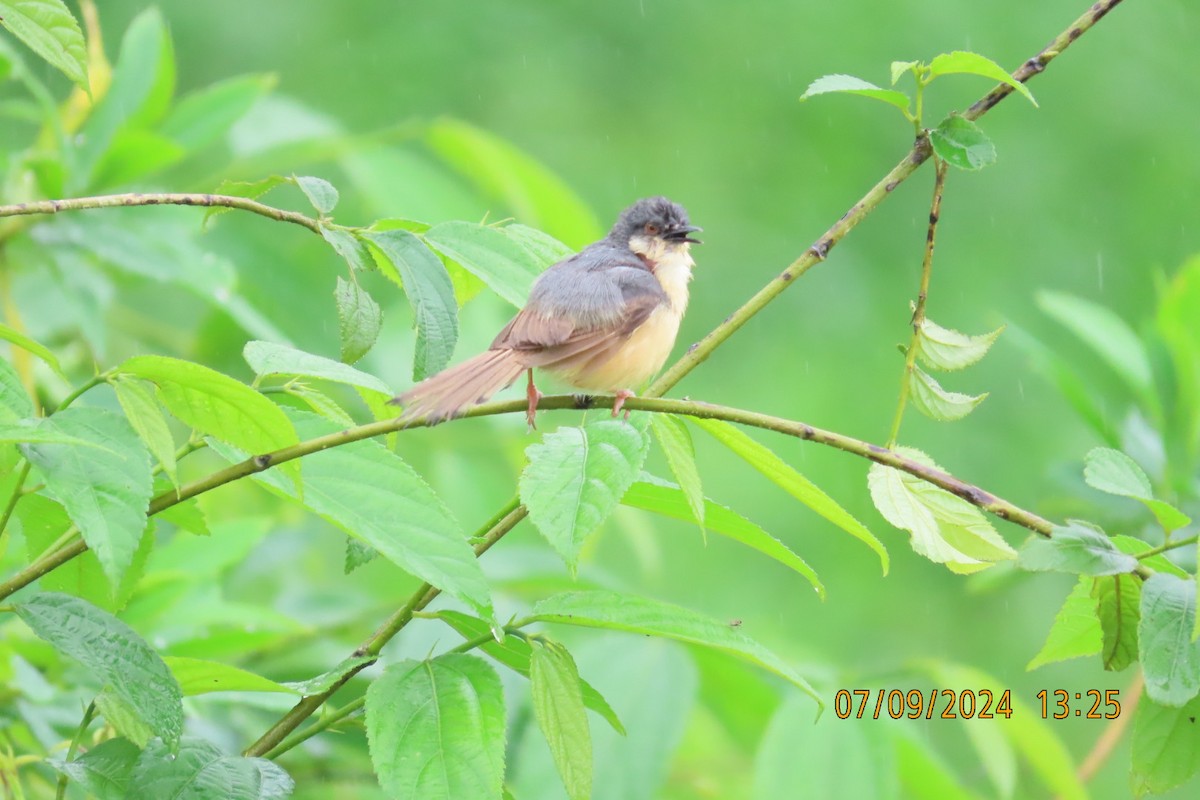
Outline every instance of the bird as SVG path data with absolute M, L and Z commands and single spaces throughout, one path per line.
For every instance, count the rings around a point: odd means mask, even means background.
M 607 236 L 548 268 L 534 282 L 527 303 L 496 337 L 487 351 L 431 376 L 389 401 L 402 407 L 400 421 L 423 419 L 428 426 L 456 417 L 514 383 L 523 372 L 528 372 L 526 418 L 531 429 L 536 427 L 536 410 L 542 395 L 534 383 L 535 367 L 586 393 L 613 393 L 612 417 L 617 417 L 626 401 L 663 366 L 673 347 L 688 300 L 694 262 L 689 247 L 702 242 L 691 235 L 703 229 L 691 224 L 685 207 L 661 196 L 640 199 L 621 212 Z

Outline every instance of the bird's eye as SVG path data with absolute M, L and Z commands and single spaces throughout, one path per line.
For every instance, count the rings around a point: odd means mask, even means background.
M 647 223 L 645 227 L 646 233 L 651 236 L 656 235 L 660 232 L 659 226 L 653 223 Z

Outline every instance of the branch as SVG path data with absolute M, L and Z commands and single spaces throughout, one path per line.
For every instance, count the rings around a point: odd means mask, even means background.
M 233 208 L 251 212 L 277 221 L 294 223 L 320 235 L 320 225 L 318 221 L 303 214 L 272 207 L 249 198 L 225 195 L 197 193 L 130 193 L 124 194 L 37 201 L 8 205 L 0 205 L 0 218 L 19 216 L 58 213 L 62 211 L 135 206 L 174 205 Z

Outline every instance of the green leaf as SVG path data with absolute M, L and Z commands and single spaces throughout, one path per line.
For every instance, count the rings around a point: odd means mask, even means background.
M 346 428 L 353 427 L 356 423 L 353 417 L 335 401 L 327 395 L 302 383 L 291 383 L 285 388 L 285 393 L 302 401 L 314 412 Z
M 1132 742 L 1132 763 L 1130 782 L 1133 793 L 1139 797 L 1147 793 L 1164 793 L 1184 783 L 1200 770 L 1200 705 L 1200 696 L 1177 708 L 1163 705 L 1147 700 L 1138 703 L 1133 723 Z
M 582 199 L 558 176 L 530 156 L 496 135 L 458 120 L 443 118 L 430 123 L 426 132 L 428 145 L 451 165 L 471 180 L 487 195 L 500 201 L 519 219 L 579 247 L 600 238 L 602 232 L 595 216 Z
M 132 183 L 164 169 L 181 160 L 186 153 L 185 149 L 174 141 L 154 132 L 136 128 L 125 128 L 115 135 L 109 148 L 100 159 L 93 172 L 92 183 L 96 186 L 114 186 Z
M 448 257 L 482 280 L 499 296 L 519 308 L 524 306 L 534 279 L 540 274 L 539 264 L 533 255 L 498 229 L 478 224 L 459 221 L 452 221 L 435 225 L 424 234 L 424 240 L 432 248 Z
M 1026 86 L 1017 80 L 1007 71 L 993 61 L 976 53 L 964 51 L 957 51 L 939 55 L 932 60 L 928 66 L 929 71 L 927 81 L 931 81 L 941 75 L 954 74 L 974 74 L 1007 84 L 1023 95 L 1036 107 L 1037 103 Z
M 345 658 L 332 669 L 315 677 L 302 681 L 282 683 L 284 686 L 295 691 L 303 696 L 313 696 L 329 690 L 344 677 L 352 671 L 357 671 L 368 665 L 375 663 L 378 657 L 364 655 Z
M 530 674 L 532 654 L 532 646 L 528 640 L 514 635 L 505 635 L 501 641 L 489 640 L 478 648 L 498 663 L 528 678 Z M 469 641 L 478 639 L 490 632 L 489 622 L 454 610 L 440 610 L 436 615 Z M 579 686 L 584 705 L 603 717 L 616 732 L 623 736 L 626 732 L 619 718 L 603 696 L 584 679 L 579 678 Z
M 175 444 L 160 406 L 152 394 L 141 381 L 134 379 L 119 379 L 112 382 L 118 401 L 128 420 L 150 452 L 162 466 L 174 486 L 178 486 L 178 481 Z
M 941 327 L 928 318 L 923 318 L 920 328 L 920 343 L 917 356 L 929 369 L 948 371 L 958 370 L 973 365 L 982 359 L 1005 328 L 1005 325 L 989 333 L 977 336 L 972 336 Z
M 1140 618 L 1141 578 L 1127 574 L 1099 577 L 1095 579 L 1092 594 L 1096 602 L 1096 615 L 1099 619 L 1103 634 L 1102 664 L 1106 670 L 1121 671 L 1138 660 L 1138 630 Z
M 1084 422 L 1088 424 L 1103 441 L 1115 446 L 1120 440 L 1110 419 L 1110 412 L 1098 403 L 1098 392 L 1087 385 L 1079 376 L 1069 361 L 1021 329 L 1015 328 L 1009 338 L 1025 351 L 1035 369 L 1055 384 L 1059 392 Z
M 931 743 L 924 737 L 903 726 L 893 726 L 893 744 L 895 748 L 896 770 L 905 797 L 926 798 L 941 800 L 976 800 L 977 796 L 967 789 L 949 766 L 942 761 L 932 749 Z
M 408 798 L 490 798 L 499 796 L 504 775 L 505 716 L 503 691 L 498 676 L 486 662 L 466 654 L 448 654 L 426 661 L 402 661 L 389 667 L 369 688 L 366 695 L 366 724 L 372 761 L 381 785 L 388 796 Z
M 126 790 L 130 773 L 141 752 L 135 744 L 124 738 L 114 738 L 99 743 L 72 761 L 66 762 L 48 761 L 49 764 L 98 800 L 127 800 Z
M 1041 310 L 1072 332 L 1095 352 L 1149 408 L 1156 409 L 1151 366 L 1145 349 L 1135 333 L 1121 318 L 1105 307 L 1070 295 L 1040 290 L 1036 295 L 1036 301 Z
M 892 61 L 890 67 L 891 82 L 893 87 L 905 73 L 912 72 L 914 67 L 918 66 L 920 62 L 916 61 Z
M 299 694 L 294 688 L 276 682 L 246 670 L 219 662 L 187 657 L 167 656 L 163 659 L 177 681 L 184 697 L 214 692 L 265 692 Z
M 293 180 L 305 195 L 314 208 L 323 216 L 329 215 L 336 206 L 339 199 L 339 194 L 336 188 L 326 180 L 310 176 L 294 176 Z
M 1100 653 L 1105 639 L 1097 613 L 1097 602 L 1093 595 L 1093 579 L 1088 576 L 1081 576 L 1058 612 L 1041 651 L 1025 666 L 1028 671 L 1046 664 Z
M 530 668 L 531 692 L 534 715 L 545 737 L 568 796 L 573 800 L 585 800 L 592 796 L 592 745 L 590 731 L 580 688 L 580 680 L 576 664 L 567 649 L 557 642 L 547 641 L 533 644 Z
M 250 341 L 244 346 L 243 357 L 259 377 L 279 375 L 318 378 L 370 390 L 389 397 L 392 393 L 388 386 L 378 378 L 341 362 L 301 351 L 286 345 L 261 341 Z
M 0 338 L 31 353 L 46 363 L 60 377 L 66 378 L 56 356 L 46 347 L 7 325 L 0 323 Z
M 774 654 L 736 628 L 679 606 L 603 590 L 561 593 L 540 601 L 533 607 L 533 618 L 539 621 L 618 630 L 673 639 L 722 651 L 757 665 L 789 681 L 816 701 L 819 711 L 824 708 L 824 702 L 810 684 Z
M 1169 574 L 1156 573 L 1142 585 L 1141 618 L 1138 633 L 1138 647 L 1148 696 L 1155 702 L 1165 706 L 1179 707 L 1196 697 L 1200 689 L 1200 641 L 1192 641 L 1192 634 L 1195 624 L 1196 585 L 1194 580 L 1185 580 Z
M 0 444 L 28 443 L 33 444 L 62 444 L 83 447 L 103 447 L 98 442 L 69 435 L 52 419 L 37 417 L 18 420 L 11 423 L 0 423 Z
M 62 503 L 71 519 L 79 528 L 84 540 L 96 555 L 113 585 L 119 584 L 124 573 L 130 566 L 146 525 L 146 516 L 153 485 L 147 452 L 126 420 L 113 412 L 92 408 L 68 408 L 42 423 L 72 437 L 90 441 L 97 446 L 84 448 L 59 444 L 29 444 L 21 447 L 26 456 L 39 470 L 49 492 Z
M 799 100 L 803 101 L 817 95 L 834 92 L 852 94 L 872 98 L 894 106 L 902 111 L 907 112 L 910 102 L 909 96 L 900 91 L 884 89 L 854 76 L 839 74 L 830 74 L 816 79 L 809 85 Z
M 87 48 L 85 39 L 78 23 L 62 0 L 0 0 L 0 23 L 42 58 L 62 72 L 89 95 Z
M 1021 549 L 1017 565 L 1028 571 L 1052 571 L 1094 576 L 1112 575 L 1132 572 L 1137 566 L 1137 560 L 1132 556 L 1121 552 L 1101 529 L 1089 523 L 1078 520 L 1068 520 L 1067 526 L 1055 526 L 1050 537 L 1032 537 Z
M 666 414 L 651 414 L 652 428 L 669 466 L 687 500 L 688 506 L 703 535 L 705 534 L 705 499 L 700 477 L 695 460 L 694 446 L 689 432 L 682 420 L 674 415 Z
M 910 382 L 911 398 L 914 406 L 925 415 L 937 421 L 955 421 L 961 419 L 971 412 L 987 397 L 988 393 L 975 396 L 944 390 L 933 377 L 914 365 L 913 370 L 910 374 Z
M 373 271 L 376 267 L 375 262 L 365 242 L 356 234 L 350 231 L 323 224 L 320 227 L 322 236 L 347 263 L 353 271 Z
M 159 133 L 169 138 L 190 152 L 195 152 L 209 146 L 225 136 L 233 125 L 246 114 L 255 103 L 276 85 L 277 79 L 271 75 L 243 75 L 217 82 L 188 94 L 177 103 L 159 129 Z M 282 176 L 276 176 L 279 182 L 283 182 Z
M 255 181 L 236 181 L 224 180 L 217 187 L 215 194 L 220 195 L 257 199 L 281 184 L 289 183 L 289 179 L 280 175 L 272 175 Z M 233 210 L 227 206 L 216 206 L 206 210 L 202 225 L 206 227 L 212 218 Z M 323 234 L 326 229 L 322 227 Z
M 348 575 L 360 567 L 375 559 L 380 554 L 375 549 L 351 536 L 347 536 L 343 568 L 344 574 Z
M 566 259 L 575 254 L 572 249 L 553 237 L 537 229 L 521 224 L 511 224 L 499 229 L 507 236 L 519 245 L 529 254 L 540 273 L 554 264 Z
M 448 364 L 458 337 L 457 306 L 452 284 L 443 264 L 417 236 L 407 231 L 397 229 L 379 232 L 368 232 L 364 234 L 382 253 L 391 269 L 381 267 L 386 275 L 402 285 L 412 308 L 417 335 L 413 369 L 414 380 L 419 381 L 438 372 Z
M 535 526 L 562 557 L 574 575 L 583 543 L 613 511 L 640 471 L 648 451 L 648 438 L 634 424 L 618 419 L 603 419 L 578 427 L 565 427 L 544 436 L 541 442 L 531 445 L 526 451 L 528 462 L 520 478 L 520 496 Z
M 16 612 L 36 635 L 84 666 L 93 678 L 130 706 L 145 723 L 173 749 L 179 741 L 183 723 L 182 698 L 179 686 L 160 657 L 135 631 L 115 617 L 81 599 L 62 594 L 44 592 L 32 596 L 15 607 Z
M 185 737 L 177 754 L 173 754 L 159 741 L 151 742 L 136 763 L 129 780 L 129 798 L 168 798 L 178 800 L 283 800 L 291 795 L 295 783 L 282 768 L 265 759 L 223 755 L 215 745 L 195 737 Z
M 162 356 L 139 356 L 127 360 L 119 369 L 119 373 L 139 377 L 157 385 L 160 400 L 172 414 L 187 425 L 255 455 L 268 453 L 298 443 L 296 431 L 281 409 L 264 396 L 243 383 L 199 364 Z M 283 464 L 280 468 L 298 479 L 299 464 Z
M 944 119 L 936 128 L 930 131 L 930 141 L 936 155 L 953 166 L 966 170 L 979 170 L 996 162 L 995 146 L 975 123 L 957 114 L 952 114 Z
M 802 558 L 757 525 L 729 508 L 705 499 L 705 524 L 706 528 L 759 551 L 804 576 L 812 584 L 821 599 L 825 599 L 825 588 L 815 572 Z M 640 480 L 634 483 L 621 499 L 622 504 L 685 521 L 695 521 L 695 516 L 685 495 L 679 487 L 643 474 Z
M 995 530 L 980 510 L 963 499 L 905 472 L 875 463 L 868 471 L 868 485 L 873 503 L 885 519 L 893 525 L 912 533 L 911 545 L 917 553 L 937 563 L 943 563 L 953 572 L 963 574 L 980 571 L 996 562 L 1016 558 L 1016 553 Z M 941 469 L 927 454 L 913 448 L 896 446 L 894 452 L 928 467 Z
M 894 753 L 884 726 L 867 724 L 854 720 L 826 719 L 815 724 L 803 714 L 802 699 L 794 692 L 778 709 L 765 731 L 755 757 L 753 773 L 754 798 L 870 798 L 874 800 L 896 800 L 899 796 Z
M 1090 451 L 1086 457 L 1084 473 L 1085 481 L 1094 488 L 1107 493 L 1139 500 L 1149 508 L 1168 533 L 1188 525 L 1192 520 L 1173 506 L 1163 501 L 1155 499 L 1149 479 L 1141 468 L 1132 458 L 1118 450 L 1098 447 Z
M 771 450 L 750 437 L 739 429 L 724 421 L 690 418 L 691 422 L 702 428 L 769 479 L 819 515 L 851 535 L 866 543 L 880 558 L 883 574 L 888 574 L 889 558 L 885 547 L 868 529 L 822 490 L 785 462 Z
M 371 348 L 378 338 L 382 323 L 382 314 L 379 304 L 355 281 L 346 281 L 338 276 L 334 295 L 339 323 L 340 358 L 344 363 L 353 364 L 362 358 Z
M 96 711 L 118 735 L 132 741 L 138 748 L 143 748 L 155 737 L 155 732 L 131 703 L 106 686 L 95 698 Z
M 23 386 L 14 366 L 6 360 L 0 358 L 0 421 L 8 424 L 17 423 L 35 416 L 35 410 L 33 404 Z M 0 324 L 0 335 L 3 335 L 3 326 Z
M 489 585 L 459 525 L 443 502 L 409 465 L 378 442 L 363 440 L 320 451 L 302 459 L 303 505 L 346 532 L 370 545 L 399 567 L 461 600 L 487 618 L 492 614 Z M 288 412 L 304 439 L 335 433 L 341 429 L 326 419 L 296 409 Z M 254 479 L 287 497 L 298 499 L 295 488 L 269 471 L 255 475 Z M 241 456 L 217 445 L 216 451 L 237 461 Z

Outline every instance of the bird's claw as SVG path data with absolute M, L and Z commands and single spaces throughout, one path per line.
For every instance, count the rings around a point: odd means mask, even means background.
M 626 400 L 633 397 L 636 397 L 635 393 L 629 390 L 619 390 L 615 396 L 615 401 L 612 410 L 612 417 L 617 417 L 623 407 Z M 625 420 L 629 420 L 630 410 L 626 408 L 625 413 Z

